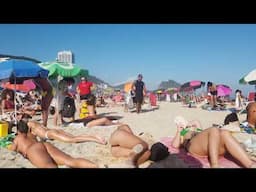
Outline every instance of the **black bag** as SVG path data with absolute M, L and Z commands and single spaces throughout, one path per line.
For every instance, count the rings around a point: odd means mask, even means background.
M 164 159 L 169 156 L 169 152 L 167 147 L 163 144 L 159 142 L 158 142 L 154 144 L 153 144 L 150 150 L 151 152 L 151 156 L 150 154 L 149 160 L 154 161 L 159 161 L 163 159 Z
M 74 117 L 76 111 L 75 102 L 73 98 L 69 97 L 65 97 L 64 101 L 63 108 L 61 111 L 61 113 L 62 117 L 66 117 L 69 118 Z

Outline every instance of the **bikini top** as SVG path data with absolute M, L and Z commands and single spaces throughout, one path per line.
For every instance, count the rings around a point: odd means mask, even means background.
M 192 131 L 191 127 L 187 127 L 183 129 L 180 133 L 181 136 L 185 136 L 189 131 Z M 195 132 L 200 132 L 203 130 L 199 128 L 197 128 L 196 127 Z

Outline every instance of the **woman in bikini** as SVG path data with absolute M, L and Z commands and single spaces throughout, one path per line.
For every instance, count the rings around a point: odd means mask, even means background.
M 219 167 L 218 160 L 219 156 L 221 156 L 228 152 L 236 159 L 246 168 L 256 167 L 256 166 L 244 150 L 231 134 L 229 131 L 213 127 L 202 130 L 199 121 L 188 122 L 179 116 L 179 119 L 174 119 L 176 120 L 177 130 L 176 134 L 172 142 L 172 146 L 176 148 L 184 147 L 188 152 L 196 156 L 207 156 L 209 159 L 211 167 L 215 168 Z
M 29 131 L 32 134 L 39 137 L 43 139 L 49 139 L 56 140 L 69 143 L 75 143 L 86 142 L 90 141 L 99 143 L 100 144 L 106 144 L 106 141 L 102 138 L 98 136 L 86 135 L 86 134 L 75 136 L 66 132 L 65 132 L 62 130 L 54 129 L 50 129 L 37 122 L 33 121 L 26 122 L 26 120 L 24 119 L 20 121 L 19 121 L 17 126 L 20 127 L 27 127 Z
M 39 168 L 58 168 L 58 165 L 65 165 L 69 167 L 76 168 L 97 168 L 100 167 L 96 164 L 88 160 L 81 158 L 74 158 L 68 155 L 61 151 L 60 150 L 49 143 L 45 142 L 39 142 L 34 138 L 36 137 L 32 135 L 28 132 L 28 128 L 23 126 L 17 126 L 18 134 L 14 140 L 10 148 L 10 150 L 16 151 L 20 153 L 26 158 L 34 165 Z
M 118 127 L 111 135 L 109 141 L 110 146 L 111 144 L 111 152 L 114 157 L 128 157 L 128 161 L 127 164 L 130 164 L 131 167 L 137 167 L 141 164 L 148 160 L 150 158 L 151 152 L 149 148 L 148 144 L 139 137 L 135 135 L 129 126 L 125 124 L 119 126 Z

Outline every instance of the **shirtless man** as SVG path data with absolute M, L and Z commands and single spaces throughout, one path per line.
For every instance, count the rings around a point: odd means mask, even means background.
M 66 154 L 55 147 L 49 143 L 45 142 L 44 143 L 40 142 L 37 142 L 36 138 L 32 134 L 28 133 L 28 128 L 24 126 L 18 126 L 17 128 L 18 134 L 14 140 L 12 146 L 11 144 L 10 150 L 16 151 L 22 154 L 25 158 L 29 159 L 31 163 L 35 166 L 39 168 L 58 168 L 58 165 L 65 165 L 72 168 L 98 168 L 98 165 L 88 160 L 81 158 L 74 158 Z
M 75 136 L 66 132 L 65 132 L 62 130 L 54 129 L 50 129 L 37 122 L 33 121 L 26 122 L 26 120 L 24 119 L 20 121 L 19 121 L 17 126 L 20 127 L 24 127 L 24 128 L 29 130 L 30 133 L 43 139 L 49 139 L 56 140 L 69 143 L 75 143 L 86 142 L 90 141 L 99 143 L 100 144 L 106 144 L 106 141 L 102 138 L 98 136 L 87 135 L 85 134 L 77 136 Z

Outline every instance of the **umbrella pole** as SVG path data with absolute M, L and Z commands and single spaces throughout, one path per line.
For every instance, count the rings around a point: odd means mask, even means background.
M 15 78 L 15 82 L 14 91 L 14 98 L 15 112 L 15 124 L 17 127 L 17 113 L 16 100 L 16 76 L 13 78 Z

